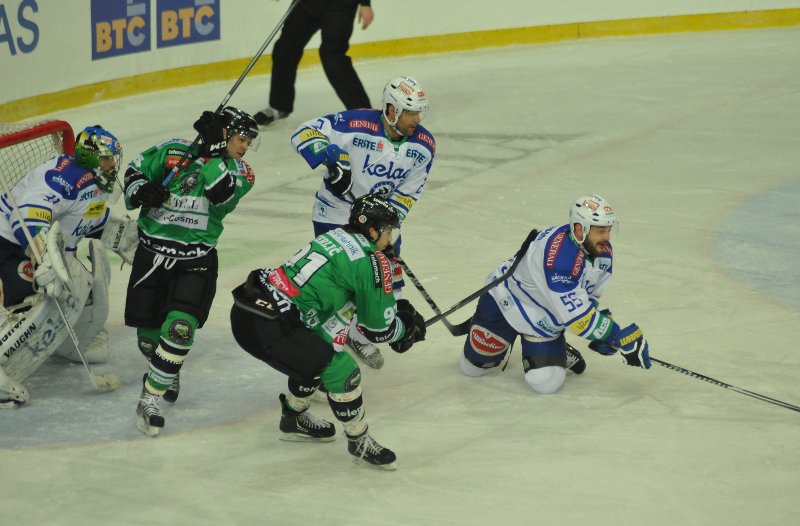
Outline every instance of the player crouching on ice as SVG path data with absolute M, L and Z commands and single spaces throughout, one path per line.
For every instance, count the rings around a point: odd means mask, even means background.
M 395 352 L 404 353 L 416 342 L 424 340 L 426 329 L 424 321 L 407 300 L 396 300 L 393 293 L 391 263 L 381 251 L 390 243 L 393 230 L 399 227 L 399 214 L 387 199 L 376 195 L 366 195 L 355 199 L 347 226 L 331 230 L 317 237 L 278 269 L 257 269 L 250 273 L 246 282 L 233 290 L 234 302 L 231 313 L 231 326 L 235 339 L 248 353 L 288 376 L 288 395 L 281 394 L 282 415 L 279 428 L 284 440 L 329 441 L 334 439 L 335 425 L 308 413 L 312 396 L 321 384 L 326 388 L 329 404 L 335 417 L 342 423 L 348 440 L 348 450 L 357 462 L 363 461 L 384 469 L 395 470 L 395 454 L 370 437 L 362 403 L 361 376 L 357 363 L 343 348 L 348 336 L 348 329 L 356 314 L 359 330 L 374 343 L 388 343 Z
M 523 258 L 511 277 L 481 296 L 471 323 L 461 359 L 462 370 L 467 376 L 478 377 L 501 364 L 517 336 L 521 336 L 525 380 L 536 393 L 553 394 L 564 384 L 567 369 L 580 375 L 587 365 L 579 352 L 566 343 L 564 335 L 566 327 L 582 338 L 590 340 L 590 348 L 603 355 L 613 355 L 619 350 L 628 365 L 650 369 L 649 346 L 637 324 L 619 327 L 608 309 L 598 310 L 598 300 L 612 275 L 611 231 L 616 222 L 615 212 L 605 199 L 594 194 L 577 198 L 569 210 L 569 224 L 550 227 L 539 233 L 521 253 L 500 265 L 489 277 L 487 282 L 496 279 L 507 271 L 517 257 Z
M 84 358 L 90 363 L 102 363 L 108 359 L 108 334 L 104 327 L 108 312 L 109 263 L 103 243 L 130 263 L 137 243 L 135 222 L 113 217 L 106 205 L 112 194 L 123 150 L 116 137 L 99 125 L 83 129 L 76 139 L 74 158 L 66 154 L 52 159 L 33 169 L 18 181 L 10 192 L 4 185 L 0 203 L 0 292 L 3 307 L 0 311 L 0 407 L 14 407 L 29 400 L 29 394 L 22 383 L 54 352 L 77 363 L 81 361 L 65 323 L 73 327 Z M 85 237 L 94 238 L 89 240 L 90 271 L 75 256 L 78 242 Z

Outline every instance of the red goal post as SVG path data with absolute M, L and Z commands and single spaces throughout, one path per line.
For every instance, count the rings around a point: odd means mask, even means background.
M 73 130 L 69 123 L 59 120 L 46 120 L 41 122 L 24 124 L 0 122 L 0 176 L 4 188 L 10 189 L 30 170 L 50 159 L 65 153 L 70 155 L 74 154 L 75 139 Z

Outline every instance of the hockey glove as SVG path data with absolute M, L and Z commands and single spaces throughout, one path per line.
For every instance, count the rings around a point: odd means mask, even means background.
M 137 222 L 126 215 L 121 218 L 111 213 L 104 228 L 100 239 L 104 246 L 121 257 L 124 263 L 132 264 L 138 244 L 138 235 Z
M 589 343 L 589 348 L 594 351 L 606 356 L 610 356 L 616 353 L 618 349 L 612 346 L 605 341 L 599 340 L 594 340 Z M 613 320 L 612 314 L 609 309 L 604 309 L 599 311 L 599 313 Z M 596 301 L 591 301 L 594 303 Z
M 56 298 L 60 297 L 64 291 L 68 289 L 70 278 L 64 258 L 64 238 L 59 224 L 55 222 L 47 233 L 39 233 L 32 241 L 41 260 L 34 270 L 34 281 L 37 290 L 42 291 L 48 296 Z
M 163 202 L 168 198 L 170 194 L 169 190 L 162 185 L 154 181 L 149 181 L 136 188 L 130 197 L 130 203 L 135 207 L 142 207 L 155 208 L 160 207 Z
M 641 329 L 636 324 L 632 324 L 620 330 L 606 343 L 614 347 L 619 349 L 627 365 L 649 369 L 651 365 L 649 354 L 649 346 L 647 341 L 643 336 Z
M 395 352 L 402 353 L 410 349 L 414 343 L 424 340 L 426 335 L 426 328 L 424 319 L 414 308 L 408 300 L 402 299 L 397 301 L 397 317 L 404 323 L 406 330 L 404 337 L 400 340 L 389 345 Z
M 326 149 L 326 157 L 325 164 L 328 168 L 328 174 L 325 178 L 324 182 L 329 191 L 338 196 L 343 197 L 351 190 L 352 184 L 352 174 L 349 154 L 336 145 L 330 144 Z
M 395 247 L 393 244 L 389 243 L 381 252 L 389 259 L 393 261 L 393 262 L 396 261 L 396 256 Z
M 204 111 L 200 117 L 193 125 L 194 129 L 200 134 L 202 141 L 201 152 L 204 156 L 215 157 L 221 157 L 226 151 L 227 141 L 223 133 L 224 125 L 221 116 L 210 111 Z

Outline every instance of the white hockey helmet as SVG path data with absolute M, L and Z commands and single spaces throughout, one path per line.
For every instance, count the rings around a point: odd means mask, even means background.
M 585 195 L 576 199 L 570 208 L 569 212 L 570 230 L 577 241 L 581 244 L 585 240 L 591 226 L 613 227 L 617 222 L 616 215 L 613 208 L 603 197 L 596 195 Z M 579 240 L 573 228 L 575 224 L 581 224 L 583 232 L 583 238 Z
M 405 76 L 401 76 L 391 80 L 385 85 L 383 93 L 382 106 L 383 115 L 388 123 L 394 128 L 400 116 L 403 111 L 410 111 L 419 112 L 421 119 L 429 107 L 428 99 L 422 87 L 415 79 Z M 395 110 L 395 118 L 391 121 L 387 114 L 387 105 L 391 103 Z

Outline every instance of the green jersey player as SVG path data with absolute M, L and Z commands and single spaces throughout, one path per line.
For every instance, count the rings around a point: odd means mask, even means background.
M 125 307 L 125 324 L 137 328 L 138 347 L 150 363 L 137 409 L 137 426 L 148 435 L 155 436 L 165 423 L 158 406 L 160 397 L 172 403 L 178 398 L 180 369 L 194 341 L 195 333 L 206 322 L 216 290 L 218 263 L 216 245 L 223 230 L 223 219 L 234 210 L 241 198 L 250 191 L 254 183 L 254 173 L 242 157 L 258 134 L 258 127 L 251 116 L 233 107 L 226 107 L 218 114 L 206 111 L 194 125 L 203 140 L 183 163 L 182 158 L 191 145 L 182 139 L 170 139 L 143 152 L 132 161 L 125 177 L 125 201 L 128 209 L 141 208 L 138 221 L 139 243 L 132 266 Z M 182 162 L 181 169 L 174 170 Z
M 389 344 L 396 352 L 406 352 L 414 343 L 424 339 L 426 331 L 424 321 L 407 300 L 396 300 L 393 293 L 391 263 L 381 251 L 390 243 L 392 231 L 399 226 L 399 214 L 386 198 L 369 194 L 356 199 L 352 206 L 348 225 L 321 234 L 278 269 L 257 269 L 250 273 L 246 282 L 233 291 L 235 301 L 231 314 L 231 326 L 235 339 L 248 353 L 288 376 L 288 395 L 281 394 L 282 412 L 280 428 L 284 440 L 326 441 L 335 439 L 334 425 L 308 413 L 312 395 L 323 383 L 333 414 L 343 425 L 348 441 L 348 450 L 355 458 L 385 469 L 395 469 L 395 453 L 379 444 L 368 434 L 362 399 L 359 367 L 349 354 L 342 351 L 351 321 L 356 314 L 359 328 L 370 341 Z

